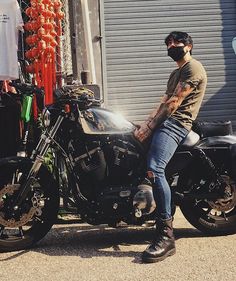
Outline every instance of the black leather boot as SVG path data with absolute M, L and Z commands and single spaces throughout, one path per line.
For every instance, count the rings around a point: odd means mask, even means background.
M 167 257 L 175 254 L 176 250 L 175 245 L 175 240 L 173 232 L 172 219 L 164 221 L 161 220 L 157 221 L 156 226 L 156 231 L 155 236 L 153 241 L 143 253 L 142 256 L 142 261 L 147 263 L 151 263 L 161 261 L 165 259 Z

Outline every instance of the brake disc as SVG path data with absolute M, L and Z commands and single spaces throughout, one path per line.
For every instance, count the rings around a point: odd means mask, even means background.
M 25 213 L 21 214 L 19 219 L 12 218 L 8 219 L 3 218 L 5 217 L 5 215 L 3 211 L 2 211 L 4 207 L 5 201 L 5 200 L 8 196 L 12 196 L 20 187 L 20 184 L 7 184 L 0 192 L 0 225 L 2 225 L 6 227 L 20 227 L 24 225 L 32 219 L 37 210 L 37 208 L 36 204 L 30 208 L 29 209 L 27 213 Z
M 208 201 L 208 204 L 214 209 L 218 211 L 224 212 L 228 211 L 232 209 L 236 206 L 236 183 L 231 180 L 229 176 L 225 175 L 220 176 L 223 178 L 226 184 L 225 191 L 226 194 L 228 194 L 225 198 L 221 198 L 214 201 Z

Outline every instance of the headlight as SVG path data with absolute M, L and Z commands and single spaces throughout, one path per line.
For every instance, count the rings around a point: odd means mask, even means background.
M 44 110 L 43 108 L 42 115 L 42 119 L 43 125 L 45 128 L 49 126 L 50 124 L 51 119 L 50 115 L 51 115 L 49 111 L 47 111 L 49 110 L 45 108 Z

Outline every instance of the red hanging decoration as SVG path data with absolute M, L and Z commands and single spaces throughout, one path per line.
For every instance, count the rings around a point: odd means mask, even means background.
M 60 51 L 60 37 L 62 33 L 61 25 L 61 21 L 64 17 L 64 14 L 61 10 L 62 4 L 60 0 L 30 0 L 30 7 L 25 11 L 30 20 L 26 23 L 24 27 L 30 33 L 25 42 L 29 45 L 30 49 L 26 51 L 25 56 L 31 63 L 25 68 L 29 73 L 33 73 L 35 82 L 38 86 L 43 87 L 45 91 L 45 97 L 44 99 L 45 105 L 53 103 L 53 92 L 57 85 L 61 87 L 56 78 L 56 62 L 61 65 L 60 56 L 56 55 L 56 51 Z

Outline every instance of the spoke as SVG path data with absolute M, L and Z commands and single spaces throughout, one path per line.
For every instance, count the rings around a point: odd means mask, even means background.
M 206 213 L 208 217 L 209 218 L 211 214 L 212 208 L 208 207 L 206 211 Z
M 1 226 L 0 231 L 0 238 L 3 234 L 3 232 L 5 227 L 3 226 Z
M 195 199 L 195 204 L 193 205 L 197 206 L 201 201 L 202 203 L 202 199 L 199 200 Z
M 16 171 L 14 174 L 13 172 L 11 184 L 14 184 L 15 183 L 16 175 Z
M 226 222 L 227 220 L 228 222 L 228 218 L 226 216 L 226 212 L 224 211 L 222 211 L 223 216 Z
M 195 202 L 195 206 L 197 206 L 203 209 L 208 209 L 209 207 L 209 206 L 205 200 L 203 199 L 201 199 L 197 200 L 196 198 Z
M 37 221 L 41 222 L 42 224 L 43 220 L 37 216 L 36 215 L 34 219 Z
M 206 214 L 209 219 L 213 216 L 219 216 L 219 214 L 217 210 L 212 208 L 213 207 L 208 207 L 206 211 Z
M 19 233 L 22 239 L 23 237 L 24 239 L 24 235 L 22 226 L 20 227 L 19 228 Z

